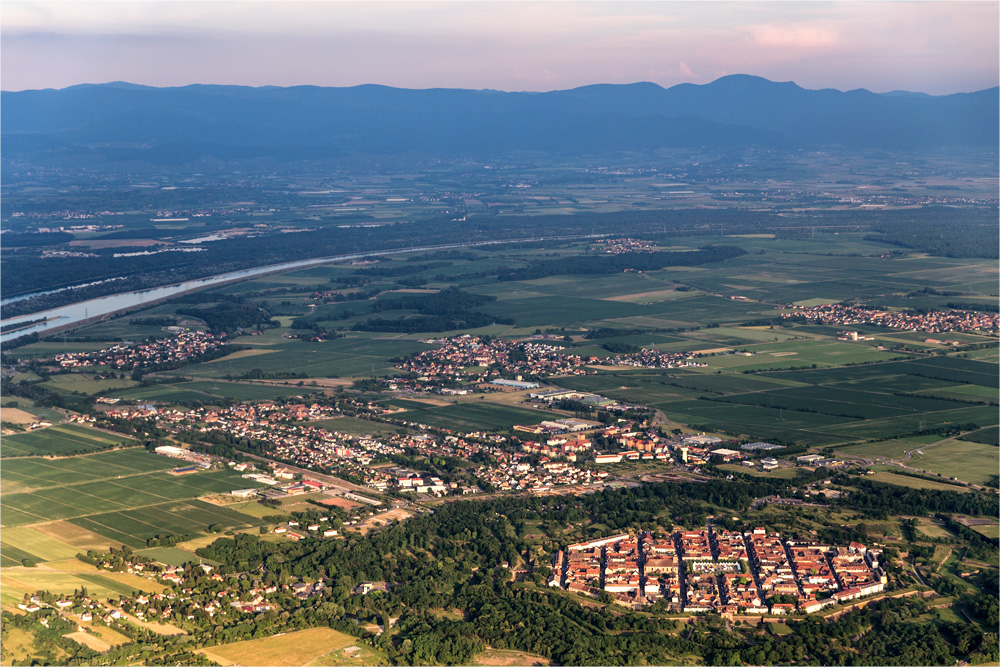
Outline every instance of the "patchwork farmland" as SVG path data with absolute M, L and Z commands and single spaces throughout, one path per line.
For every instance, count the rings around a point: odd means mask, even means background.
M 88 453 L 116 447 L 139 444 L 126 436 L 105 432 L 75 424 L 63 424 L 24 433 L 5 436 L 3 440 L 3 446 L 0 450 L 0 456 L 5 457 L 40 456 L 63 456 Z
M 83 549 L 82 544 L 96 536 L 111 544 L 125 544 L 135 548 L 145 547 L 147 539 L 160 535 L 185 535 L 207 530 L 211 526 L 221 529 L 247 528 L 259 524 L 258 518 L 197 500 L 201 497 L 255 485 L 229 469 L 209 470 L 183 476 L 172 476 L 165 471 L 178 466 L 176 461 L 138 449 L 130 449 L 52 460 L 32 458 L 8 459 L 0 473 L 4 488 L 0 501 L 4 533 L 4 565 L 18 564 L 24 558 L 42 561 L 66 558 Z M 39 532 L 56 522 L 81 529 L 86 537 L 73 545 Z

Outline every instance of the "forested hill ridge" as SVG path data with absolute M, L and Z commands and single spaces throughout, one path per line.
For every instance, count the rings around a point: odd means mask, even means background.
M 292 160 L 359 154 L 384 155 L 412 153 L 448 156 L 487 156 L 527 150 L 569 155 L 589 155 L 673 147 L 733 148 L 755 146 L 795 150 L 830 146 L 900 150 L 930 150 L 957 146 L 995 151 L 998 140 L 998 88 L 943 96 L 896 92 L 880 94 L 864 90 L 807 90 L 791 82 L 779 83 L 748 75 L 730 75 L 704 85 L 682 84 L 665 89 L 653 83 L 591 85 L 569 90 L 540 93 L 450 89 L 411 90 L 372 85 L 341 88 L 302 86 L 284 88 L 204 85 L 158 88 L 119 83 L 2 93 L 2 123 L 5 154 L 8 158 L 85 162 L 143 160 L 174 165 L 209 156 L 225 159 L 264 157 Z

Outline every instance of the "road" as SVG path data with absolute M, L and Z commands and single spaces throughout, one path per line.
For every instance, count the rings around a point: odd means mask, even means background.
M 362 493 L 372 496 L 381 496 L 373 491 L 369 488 L 353 484 L 337 477 L 321 473 L 305 468 L 300 468 L 278 461 L 264 457 L 241 452 L 245 456 L 257 460 L 275 464 L 296 473 L 325 482 L 333 486 L 349 492 Z
M 903 470 L 933 477 L 938 474 L 908 465 L 903 462 L 912 460 L 915 454 L 924 450 L 957 440 L 967 432 L 963 432 L 956 435 L 947 437 L 929 444 L 919 446 L 904 452 L 905 456 L 898 459 L 892 459 L 879 456 L 868 458 L 857 456 L 850 456 L 844 457 L 863 465 L 885 465 L 899 468 Z M 959 485 L 976 490 L 986 490 L 987 487 L 967 482 L 942 478 L 942 483 Z

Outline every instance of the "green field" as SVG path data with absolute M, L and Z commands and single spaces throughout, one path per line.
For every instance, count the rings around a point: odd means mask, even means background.
M 442 428 L 466 430 L 481 430 L 490 431 L 505 430 L 517 423 L 534 424 L 554 417 L 551 413 L 484 402 L 467 402 L 444 406 L 431 406 L 411 401 L 405 413 L 400 413 L 397 417 L 405 420 Z
M 970 489 L 960 486 L 904 475 L 888 472 L 888 469 L 877 470 L 873 475 L 866 476 L 866 478 L 872 481 L 879 482 L 918 489 L 922 489 L 961 492 L 959 493 L 970 492 Z
M 872 347 L 834 340 L 805 340 L 753 345 L 741 345 L 740 348 L 754 353 L 753 356 L 723 355 L 708 358 L 707 362 L 712 369 L 765 370 L 809 366 L 815 364 L 819 366 L 836 366 L 877 361 L 885 361 L 903 356 L 898 353 L 878 350 Z
M 26 526 L 5 527 L 0 536 L 0 552 L 5 566 L 12 564 L 9 560 L 16 560 L 19 565 L 21 558 L 30 557 L 37 562 L 41 562 L 65 559 L 74 557 L 80 550 L 76 547 L 50 536 L 34 530 Z M 27 555 L 18 555 L 22 552 Z
M 0 451 L 0 457 L 46 456 L 50 455 L 63 456 L 75 454 L 94 452 L 119 446 L 137 444 L 134 440 L 125 436 L 110 433 L 75 424 L 65 424 L 40 429 L 21 434 L 5 436 Z
M 962 481 L 981 485 L 996 477 L 1000 468 L 1000 448 L 991 445 L 955 440 L 921 450 L 922 454 L 913 456 L 908 465 L 951 478 L 954 477 Z
M 759 438 L 773 438 L 815 446 L 915 435 L 921 431 L 954 424 L 987 426 L 998 421 L 996 408 L 984 404 L 987 372 L 997 372 L 996 365 L 948 357 L 822 367 L 823 355 L 831 363 L 833 351 L 850 353 L 861 348 L 834 341 L 794 341 L 774 344 L 775 349 L 796 347 L 806 356 L 795 364 L 816 359 L 817 368 L 747 373 L 739 364 L 756 364 L 759 357 L 713 356 L 701 358 L 709 363 L 709 369 L 603 371 L 596 375 L 557 379 L 557 385 L 593 392 L 624 401 L 633 401 L 660 408 L 670 419 L 702 428 Z M 863 457 L 868 451 L 874 456 L 899 455 L 893 444 L 875 443 L 866 448 L 852 448 L 850 452 Z M 735 364 L 713 370 L 719 364 Z M 859 357 L 843 360 L 857 363 Z
M 941 436 L 934 435 L 894 439 L 885 441 L 842 446 L 836 451 L 840 454 L 861 457 L 883 457 L 891 459 L 899 459 L 905 456 L 907 452 L 941 440 Z
M 210 362 L 187 367 L 170 373 L 177 375 L 212 378 L 239 377 L 254 370 L 259 370 L 264 373 L 302 372 L 313 378 L 364 376 L 372 373 L 383 374 L 394 369 L 389 359 L 425 350 L 433 347 L 414 340 L 391 338 L 371 338 L 353 335 L 349 337 L 315 343 L 294 340 L 281 342 L 264 348 L 269 353 L 252 356 L 242 356 L 238 353 Z M 254 340 L 240 338 L 241 343 L 254 344 Z
M 42 489 L 112 479 L 119 482 L 123 479 L 127 479 L 177 467 L 177 460 L 149 453 L 143 449 L 136 448 L 54 460 L 23 458 L 6 461 L 0 469 L 0 478 L 4 482 L 0 492 L 5 496 L 28 489 Z
M 312 422 L 311 425 L 342 433 L 356 435 L 375 435 L 387 433 L 396 433 L 401 427 L 389 424 L 351 417 L 345 416 L 331 419 Z
M 961 439 L 963 440 L 996 446 L 1000 443 L 1000 427 L 994 426 L 976 431 L 962 436 Z
M 49 380 L 39 385 L 60 393 L 77 393 L 89 395 L 95 395 L 104 393 L 110 390 L 125 388 L 135 386 L 137 382 L 127 379 L 97 379 L 92 375 L 80 373 L 53 375 Z
M 196 500 L 199 496 L 218 494 L 253 485 L 234 471 L 226 469 L 208 470 L 182 476 L 173 476 L 164 471 L 178 466 L 178 461 L 135 449 L 53 460 L 10 459 L 0 471 L 4 491 L 0 501 L 4 531 L 27 531 L 32 524 L 64 519 L 114 541 L 138 548 L 144 547 L 147 539 L 157 535 L 198 533 L 214 524 L 227 529 L 255 526 L 259 518 Z M 4 554 L 9 546 L 44 560 L 66 556 L 56 541 L 24 532 L 12 532 L 13 539 L 4 541 Z M 26 557 L 12 552 L 4 564 Z
M 69 518 L 71 523 L 109 538 L 114 541 L 135 548 L 145 548 L 147 539 L 160 535 L 173 534 L 177 535 L 190 534 L 206 531 L 209 526 L 218 526 L 224 530 L 245 528 L 257 525 L 259 521 L 247 515 L 196 500 L 189 500 L 151 505 L 133 509 Z
M 176 402 L 193 402 L 210 403 L 228 399 L 243 401 L 265 400 L 304 394 L 316 390 L 305 387 L 293 387 L 265 384 L 253 384 L 217 381 L 193 381 L 164 384 L 158 384 L 147 387 L 136 387 L 108 393 L 109 395 L 129 400 L 142 401 L 152 401 L 165 403 Z
M 154 547 L 136 551 L 137 554 L 153 559 L 165 565 L 180 566 L 188 562 L 205 563 L 212 565 L 216 564 L 216 561 L 200 557 L 189 551 L 174 547 Z
M 11 351 L 12 357 L 19 359 L 52 357 L 58 353 L 73 352 L 88 352 L 101 350 L 112 346 L 117 343 L 113 340 L 90 342 L 64 342 L 52 338 L 34 343 Z
M 996 539 L 1000 538 L 1000 524 L 990 524 L 986 525 L 978 525 L 970 527 L 974 530 L 989 538 Z

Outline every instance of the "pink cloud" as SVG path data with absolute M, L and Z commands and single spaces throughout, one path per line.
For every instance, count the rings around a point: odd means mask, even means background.
M 747 27 L 753 41 L 758 45 L 766 47 L 795 48 L 816 48 L 833 46 L 840 42 L 839 34 L 834 30 L 814 25 L 801 23 L 795 24 L 782 21 L 761 25 Z

